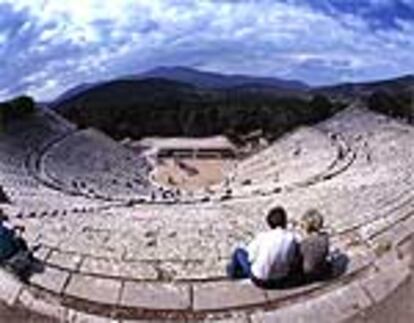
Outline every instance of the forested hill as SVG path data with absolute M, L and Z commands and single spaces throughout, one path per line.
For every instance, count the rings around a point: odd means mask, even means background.
M 300 124 L 307 124 L 324 119 L 340 108 L 322 96 L 313 96 L 301 91 L 286 91 L 273 87 L 254 84 L 222 89 L 208 89 L 181 82 L 156 78 L 140 80 L 119 80 L 100 84 L 58 104 L 56 110 L 68 119 L 82 127 L 96 127 L 118 140 L 127 137 L 138 139 L 147 136 L 206 136 L 220 134 L 237 135 L 260 129 L 271 139 Z
M 385 92 L 397 94 L 402 94 L 410 91 L 411 92 L 414 86 L 414 75 L 406 75 L 398 78 L 368 82 L 350 83 L 344 83 L 332 86 L 321 87 L 315 90 L 315 92 L 333 97 L 346 98 L 351 98 L 356 99 L 354 97 L 367 98 L 371 95 L 376 92 Z
M 414 122 L 414 75 L 408 75 L 396 78 L 371 82 L 355 83 L 347 83 L 329 87 L 319 88 L 313 92 L 349 102 L 357 98 L 363 101 L 370 109 L 387 114 L 393 117 L 401 117 L 410 122 Z

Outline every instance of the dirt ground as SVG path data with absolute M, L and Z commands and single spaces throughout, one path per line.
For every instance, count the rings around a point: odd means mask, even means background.
M 154 179 L 162 185 L 189 190 L 196 190 L 201 188 L 205 188 L 220 183 L 235 163 L 235 160 L 212 159 L 172 159 L 162 159 L 159 163 L 154 173 Z

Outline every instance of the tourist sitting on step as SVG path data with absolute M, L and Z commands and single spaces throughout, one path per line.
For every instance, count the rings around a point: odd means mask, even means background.
M 0 211 L 0 263 L 8 259 L 14 255 L 18 250 L 22 249 L 27 249 L 27 245 L 24 240 L 20 237 L 20 233 L 25 229 L 20 226 L 14 226 L 10 223 L 8 217 L 1 208 Z
M 27 280 L 32 273 L 39 270 L 40 265 L 33 257 L 32 253 L 22 235 L 24 231 L 24 227 L 20 226 L 13 226 L 9 221 L 8 217 L 0 207 L 0 264 L 17 276 L 23 280 Z M 35 247 L 31 249 L 37 248 Z
M 0 187 L 0 204 L 3 203 L 10 203 L 10 201 L 3 188 L 2 187 L 1 185 Z
M 302 238 L 300 242 L 300 253 L 302 260 L 302 268 L 305 280 L 320 280 L 329 277 L 331 272 L 331 263 L 328 261 L 330 245 L 329 240 L 329 236 L 327 232 L 323 231 L 324 221 L 323 217 L 316 209 L 310 209 L 301 217 L 301 226 L 303 231 Z
M 234 279 L 247 278 L 251 278 L 255 285 L 264 288 L 271 288 L 279 285 L 283 285 L 285 281 L 289 281 L 299 272 L 301 263 L 300 264 L 299 248 L 295 234 L 287 229 L 287 215 L 285 210 L 281 207 L 277 207 L 270 210 L 267 216 L 266 220 L 270 230 L 259 233 L 249 245 L 245 248 L 237 248 L 234 252 L 230 263 L 227 268 L 229 276 Z

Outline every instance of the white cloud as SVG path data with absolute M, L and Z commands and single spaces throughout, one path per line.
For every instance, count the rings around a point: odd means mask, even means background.
M 411 54 L 414 50 L 414 25 L 412 21 L 399 21 L 400 30 L 381 30 L 373 31 L 363 18 L 349 13 L 333 16 L 305 5 L 267 0 L 255 1 L 163 0 L 125 0 L 111 1 L 93 0 L 43 1 L 29 0 L 2 0 L 18 11 L 26 12 L 28 20 L 20 27 L 18 36 L 8 40 L 8 79 L 23 84 L 16 92 L 24 88 L 39 99 L 51 99 L 68 86 L 137 72 L 158 65 L 192 65 L 213 70 L 236 73 L 241 72 L 303 79 L 315 83 L 338 81 L 345 78 L 362 79 L 396 75 L 414 69 L 414 59 Z M 387 0 L 370 0 L 381 6 L 388 4 Z M 18 60 L 21 66 L 17 69 L 10 66 Z M 8 36 L 0 30 L 0 36 L 6 40 Z M 9 85 L 0 81 L 0 88 Z
M 8 37 L 6 33 L 0 33 L 0 44 L 3 44 L 7 41 Z

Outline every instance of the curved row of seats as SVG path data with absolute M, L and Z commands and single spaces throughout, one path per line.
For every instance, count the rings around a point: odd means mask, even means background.
M 92 129 L 87 129 L 75 133 L 57 142 L 46 150 L 40 158 L 40 165 L 41 173 L 45 175 L 46 180 L 50 180 L 59 187 L 73 193 L 110 200 L 127 200 L 149 195 L 150 189 L 148 179 L 149 166 L 145 159 L 126 149 L 102 134 Z
M 349 265 L 346 273 L 335 281 L 317 282 L 309 285 L 282 290 L 260 290 L 247 281 L 238 282 L 220 281 L 199 282 L 137 281 L 131 277 L 123 277 L 81 272 L 78 267 L 62 269 L 53 265 L 48 265 L 44 274 L 33 279 L 30 286 L 20 284 L 7 274 L 0 272 L 1 297 L 10 305 L 31 310 L 62 321 L 70 320 L 76 322 L 112 321 L 123 322 L 145 320 L 184 320 L 243 321 L 295 321 L 307 316 L 309 322 L 340 322 L 361 315 L 372 307 L 377 306 L 404 284 L 410 275 L 411 250 L 408 229 L 402 234 L 392 226 L 387 231 L 390 236 L 382 237 L 381 243 L 389 243 L 388 239 L 396 235 L 401 238 L 391 243 L 389 249 L 381 249 L 377 243 L 368 249 L 364 244 L 356 245 L 354 241 L 343 239 L 348 245 Z M 410 217 L 399 227 L 409 227 L 412 233 L 414 229 L 414 218 Z M 38 255 L 47 261 L 53 255 L 53 251 L 40 250 Z M 333 312 L 325 307 L 332 303 L 338 308 Z M 314 309 L 310 313 L 309 305 Z
M 328 141 L 335 144 L 335 156 L 314 180 L 303 179 L 303 185 L 293 186 L 277 194 L 248 194 L 242 199 L 212 199 L 204 203 L 130 206 L 106 202 L 73 186 L 73 177 L 79 172 L 96 191 L 105 192 L 94 178 L 101 174 L 106 185 L 111 180 L 112 172 L 102 175 L 107 165 L 116 170 L 115 161 L 104 153 L 113 150 L 110 143 L 100 143 L 100 135 L 89 131 L 64 131 L 32 143 L 36 150 L 25 148 L 4 155 L 2 170 L 16 181 L 15 207 L 24 206 L 33 211 L 40 202 L 42 193 L 49 213 L 38 212 L 32 217 L 22 217 L 29 239 L 42 244 L 36 255 L 45 262 L 46 268 L 43 274 L 33 276 L 30 285 L 21 284 L 0 271 L 0 295 L 12 306 L 36 311 L 58 320 L 77 322 L 147 320 L 198 320 L 256 322 L 291 321 L 306 316 L 312 322 L 339 322 L 364 314 L 383 301 L 403 284 L 411 274 L 409 266 L 410 255 L 409 238 L 414 231 L 413 156 L 409 148 L 414 136 L 413 128 L 365 110 L 349 110 L 318 126 L 318 131 L 336 135 Z M 248 281 L 232 282 L 225 280 L 224 268 L 231 251 L 237 242 L 245 241 L 262 228 L 263 212 L 276 203 L 284 205 L 293 217 L 300 215 L 308 206 L 320 208 L 331 228 L 333 244 L 346 253 L 350 260 L 346 273 L 337 280 L 317 283 L 287 290 L 264 291 L 256 288 Z M 56 218 L 53 209 L 60 203 L 68 203 L 69 211 Z M 77 157 L 72 159 L 65 149 L 72 149 Z M 24 161 L 12 166 L 6 165 L 14 159 Z M 74 165 L 65 166 L 64 157 Z M 117 191 L 109 185 L 109 195 Z M 28 163 L 28 154 L 36 157 Z M 98 151 L 88 155 L 88 148 Z M 77 163 L 81 159 L 86 171 Z M 129 176 L 120 171 L 121 179 Z M 59 186 L 61 190 L 52 190 L 53 185 Z M 88 171 L 97 173 L 90 178 Z M 23 195 L 16 199 L 20 189 Z M 43 186 L 51 181 L 51 187 Z
M 64 215 L 73 211 L 77 212 L 89 210 L 110 204 L 135 200 L 139 200 L 151 194 L 150 184 L 147 178 L 149 166 L 145 159 L 138 156 L 97 131 L 91 130 L 78 130 L 71 124 L 47 109 L 38 109 L 33 116 L 9 125 L 4 133 L 0 135 L 0 162 L 1 184 L 6 194 L 14 204 L 13 213 L 18 217 L 24 217 Z
M 10 208 L 12 214 L 19 218 L 26 217 L 65 215 L 69 212 L 89 209 L 101 206 L 102 202 L 88 199 L 82 196 L 71 196 L 59 189 L 49 186 L 38 180 L 36 158 L 50 143 L 66 137 L 76 132 L 76 128 L 72 125 L 58 117 L 52 111 L 38 109 L 35 114 L 29 118 L 16 122 L 8 126 L 5 133 L 0 135 L 0 162 L 1 184 L 12 204 Z
M 298 129 L 294 132 L 288 134 L 264 150 L 240 162 L 237 166 L 233 177 L 239 182 L 252 181 L 250 182 L 273 181 L 283 182 L 288 181 L 292 181 L 292 176 L 302 179 L 310 174 L 319 172 L 321 168 L 326 168 L 336 156 L 336 145 L 323 133 L 314 128 L 308 128 L 304 127 Z M 319 161 L 315 164 L 315 157 Z
M 282 148 L 278 146 L 278 142 L 263 152 L 259 153 L 260 157 L 254 156 L 247 160 L 241 162 L 237 168 L 238 170 L 233 172 L 224 183 L 218 186 L 215 190 L 216 198 L 221 199 L 235 198 L 238 199 L 246 199 L 263 196 L 271 196 L 286 191 L 291 191 L 298 188 L 310 186 L 332 178 L 347 170 L 352 164 L 356 158 L 356 147 L 351 146 L 344 137 L 339 133 L 314 128 L 313 132 L 308 129 L 301 130 L 299 139 L 307 134 L 312 138 L 307 140 L 315 147 L 303 149 L 306 153 L 299 154 L 291 158 L 277 156 L 277 150 L 281 155 Z M 252 180 L 253 176 L 246 178 L 245 174 L 241 175 L 244 163 L 253 164 L 259 180 Z M 282 140 L 282 147 L 286 148 L 287 145 L 299 145 L 297 137 L 291 134 Z M 282 171 L 286 173 L 283 180 L 276 179 L 270 174 L 277 174 Z M 279 158 L 283 158 L 283 166 L 273 161 Z M 303 137 L 300 146 L 306 146 Z M 318 158 L 319 153 L 323 158 Z M 316 144 L 324 143 L 320 145 Z

